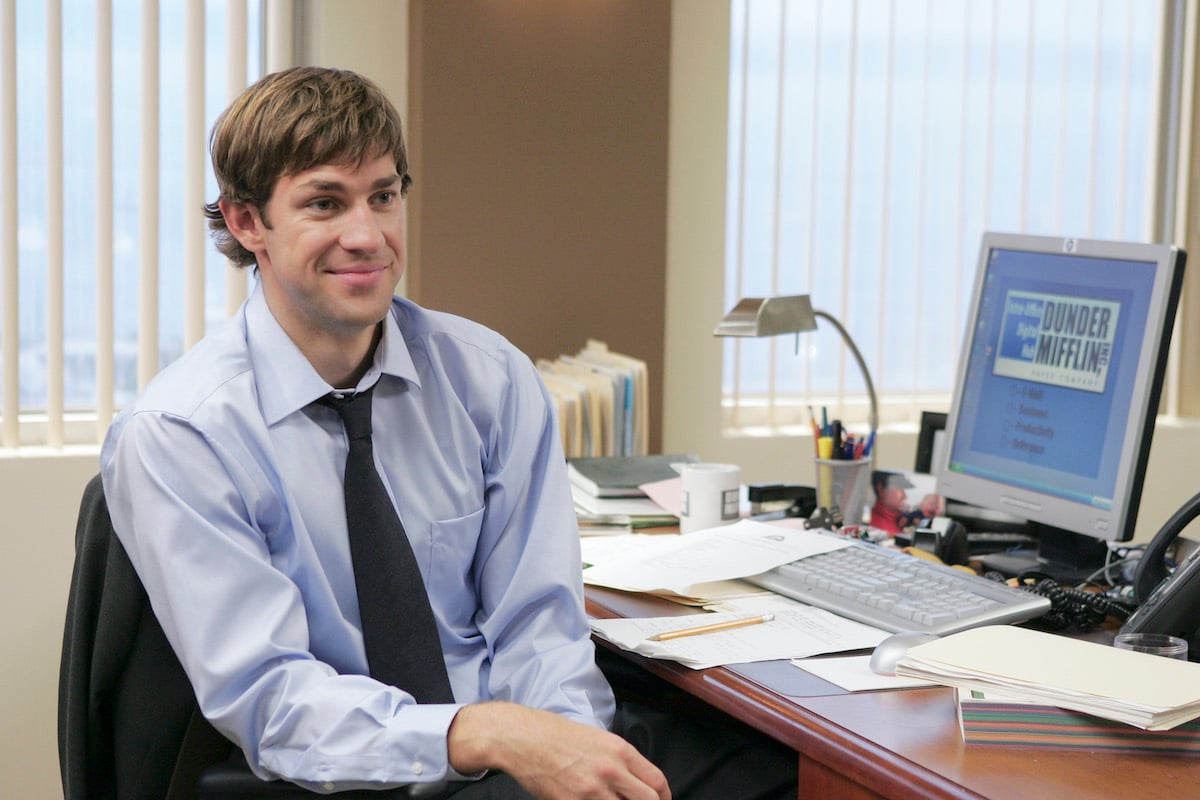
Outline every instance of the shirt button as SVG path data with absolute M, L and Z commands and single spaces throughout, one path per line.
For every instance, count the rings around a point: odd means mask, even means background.
M 322 788 L 328 791 L 332 792 L 337 786 L 332 782 L 325 782 Z
M 418 761 L 413 763 L 411 770 L 416 775 L 421 775 L 424 770 L 423 764 Z

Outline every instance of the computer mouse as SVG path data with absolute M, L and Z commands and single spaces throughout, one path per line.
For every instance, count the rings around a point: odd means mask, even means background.
M 883 675 L 894 675 L 897 663 L 910 648 L 939 638 L 936 634 L 921 632 L 899 632 L 891 635 L 886 638 L 875 647 L 870 658 L 869 667 L 873 672 Z

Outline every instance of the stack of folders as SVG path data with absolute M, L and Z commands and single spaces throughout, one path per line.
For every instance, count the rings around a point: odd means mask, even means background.
M 1000 696 L 1006 701 L 1041 705 L 1082 713 L 1149 731 L 1168 731 L 1200 718 L 1200 664 L 1116 648 L 1102 644 L 1014 626 L 982 626 L 913 647 L 899 661 L 895 673 L 983 694 L 984 698 Z
M 568 457 L 622 456 L 647 453 L 649 440 L 648 419 L 649 410 L 647 366 L 643 360 L 610 351 L 604 342 L 589 340 L 584 348 L 574 355 L 562 355 L 553 360 L 539 359 L 536 365 L 555 403 L 564 450 Z
M 1123 753 L 1150 753 L 1170 755 L 1194 755 L 1200 752 L 1200 719 L 1194 719 L 1167 730 L 1148 730 L 1094 715 L 1012 697 L 999 692 L 958 689 L 958 712 L 963 741 L 973 745 L 1007 748 Z

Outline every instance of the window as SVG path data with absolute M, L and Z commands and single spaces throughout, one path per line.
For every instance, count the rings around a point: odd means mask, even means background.
M 1003 0 L 731 0 L 724 295 L 726 310 L 741 297 L 801 293 L 845 324 L 871 369 L 884 421 L 917 420 L 920 409 L 947 405 L 981 236 L 987 230 L 1141 241 L 1172 240 L 1180 47 L 1173 38 L 1183 6 L 1178 2 Z M 806 424 L 809 405 L 828 406 L 846 421 L 866 419 L 866 398 L 858 369 L 835 331 L 820 328 L 797 339 L 725 341 L 721 388 L 723 429 L 771 431 Z
M 4 284 L 0 321 L 3 446 L 97 440 L 107 427 L 113 409 L 130 401 L 147 379 L 201 336 L 206 325 L 226 317 L 245 292 L 245 275 L 234 275 L 208 242 L 200 207 L 217 193 L 207 162 L 207 132 L 228 98 L 261 74 L 262 13 L 259 0 L 151 0 L 0 0 L 0 182 L 0 250 Z M 78 417 L 94 421 L 75 433 L 69 424 Z

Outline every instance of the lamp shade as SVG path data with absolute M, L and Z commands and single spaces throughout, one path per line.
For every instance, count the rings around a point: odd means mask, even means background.
M 768 337 L 781 334 L 811 331 L 817 329 L 816 320 L 808 294 L 765 298 L 743 298 L 725 316 L 714 330 L 714 336 L 757 337 Z
M 743 298 L 725 316 L 714 330 L 713 335 L 719 337 L 767 337 L 788 333 L 798 333 L 817 330 L 816 318 L 821 318 L 836 328 L 861 370 L 869 401 L 869 413 L 868 422 L 873 432 L 878 426 L 878 404 L 873 382 L 863 357 L 844 326 L 829 313 L 813 309 L 809 295 L 793 295 L 767 298 Z

